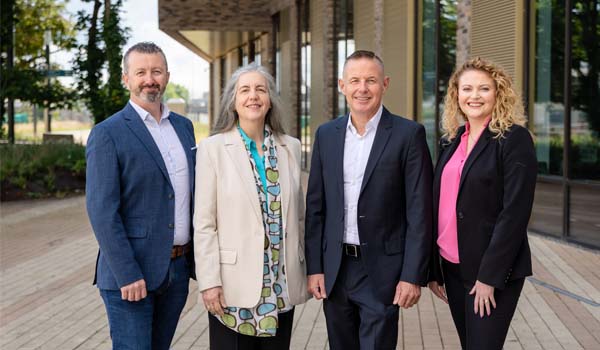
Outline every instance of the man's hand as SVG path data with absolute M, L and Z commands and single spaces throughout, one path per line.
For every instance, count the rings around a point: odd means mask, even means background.
M 309 293 L 310 293 L 318 300 L 326 298 L 324 274 L 314 274 L 312 275 L 308 275 L 307 280 L 307 288 Z
M 394 299 L 393 304 L 396 304 L 404 308 L 409 308 L 416 304 L 420 297 L 421 293 L 419 285 L 413 284 L 408 282 L 400 281 L 397 285 Z
M 134 282 L 130 284 L 124 286 L 120 288 L 122 295 L 122 300 L 127 300 L 131 302 L 136 301 L 143 299 L 147 296 L 146 284 L 144 278 Z
M 428 283 L 429 290 L 430 289 L 434 295 L 435 295 L 447 304 L 448 304 L 447 296 L 446 293 L 445 288 L 443 285 L 439 285 L 437 281 L 432 281 Z
M 208 312 L 221 316 L 225 313 L 223 309 L 227 307 L 225 301 L 223 292 L 222 287 L 215 287 L 202 291 L 202 297 L 204 305 Z

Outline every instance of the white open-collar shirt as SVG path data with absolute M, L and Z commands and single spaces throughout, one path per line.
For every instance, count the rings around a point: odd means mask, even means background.
M 379 109 L 371 119 L 367 122 L 364 134 L 360 135 L 352 123 L 352 115 L 349 116 L 345 138 L 343 164 L 344 202 L 344 243 L 359 245 L 360 243 L 357 222 L 357 211 L 358 201 L 366 166 L 372 147 L 379 122 L 382 114 L 383 107 L 381 104 Z
M 189 172 L 186 154 L 182 144 L 173 127 L 169 119 L 170 111 L 166 105 L 161 104 L 161 114 L 160 123 L 147 111 L 137 104 L 130 100 L 129 102 L 141 118 L 159 149 L 165 165 L 167 169 L 170 181 L 174 189 L 175 195 L 175 209 L 174 218 L 175 222 L 174 245 L 183 245 L 189 242 L 190 238 L 191 218 L 190 208 L 191 196 L 189 182 Z

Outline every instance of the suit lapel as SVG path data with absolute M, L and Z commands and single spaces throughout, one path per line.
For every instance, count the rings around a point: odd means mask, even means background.
M 124 110 L 124 117 L 127 125 L 130 129 L 142 143 L 148 151 L 163 174 L 166 180 L 172 188 L 172 185 L 163 159 L 159 149 L 147 128 L 142 120 L 133 107 L 128 103 Z
M 295 190 L 290 186 L 290 176 L 292 175 L 292 171 L 290 171 L 289 162 L 289 156 L 287 144 L 284 143 L 282 139 L 277 136 L 274 136 L 276 149 L 277 159 L 277 167 L 279 174 L 279 182 L 281 189 L 282 212 L 282 216 L 286 221 L 289 206 L 290 198 L 291 191 Z
M 361 186 L 360 195 L 362 193 L 367 184 L 378 161 L 390 137 L 392 129 L 392 118 L 389 112 L 384 107 L 382 113 L 377 129 L 369 157 L 367 163 Z
M 236 127 L 224 133 L 225 145 L 226 150 L 232 161 L 236 169 L 244 188 L 246 194 L 249 200 L 258 220 L 262 222 L 262 217 L 261 206 L 258 197 L 255 178 L 248 158 L 248 154 L 242 139 Z
M 335 163 L 334 166 L 334 170 L 333 174 L 340 174 L 336 177 L 337 183 L 337 187 L 343 202 L 344 200 L 344 191 L 343 182 L 344 164 L 343 166 L 344 154 L 345 137 L 346 133 L 349 115 L 339 118 L 336 122 L 336 126 L 337 132 L 335 140 L 335 150 L 336 154 L 333 158 Z
M 438 160 L 438 162 L 435 168 L 435 174 L 434 179 L 435 182 L 433 187 L 435 203 L 439 203 L 439 196 L 441 184 L 441 179 L 444 168 L 456 150 L 460 142 L 461 136 L 464 132 L 464 126 L 458 130 L 456 137 L 451 141 L 451 144 L 446 147 L 441 154 Z
M 175 113 L 170 113 L 169 118 L 170 122 L 174 129 L 180 141 L 185 152 L 188 166 L 189 180 L 189 184 L 192 195 L 194 191 L 194 173 L 195 171 L 194 166 L 193 153 L 192 149 L 194 146 L 193 139 L 187 132 L 185 125 L 178 115 L 173 114 Z
M 477 158 L 487 146 L 490 140 L 493 135 L 487 128 L 485 128 L 479 139 L 473 148 L 468 156 L 465 164 L 462 171 L 461 176 L 459 188 L 459 196 L 461 191 L 461 190 L 466 179 L 469 171 Z

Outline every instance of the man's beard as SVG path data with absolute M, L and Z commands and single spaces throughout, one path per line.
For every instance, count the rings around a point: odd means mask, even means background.
M 164 91 L 159 84 L 153 84 L 151 85 L 144 85 L 139 87 L 136 91 L 135 95 L 141 99 L 147 102 L 153 103 L 160 100 L 161 99 L 164 92 Z M 155 88 L 159 91 L 153 92 L 143 92 L 144 88 Z

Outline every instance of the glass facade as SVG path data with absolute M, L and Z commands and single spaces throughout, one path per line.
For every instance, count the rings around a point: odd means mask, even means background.
M 417 108 L 418 119 L 425 127 L 428 146 L 434 160 L 437 156 L 437 146 L 440 135 L 439 127 L 443 109 L 443 101 L 447 88 L 448 82 L 456 64 L 456 57 L 457 5 L 455 1 L 439 0 L 421 0 L 421 20 L 422 28 L 420 44 L 420 51 L 422 68 L 420 77 L 421 91 L 421 99 L 420 104 Z
M 436 93 L 437 60 L 436 35 L 437 30 L 436 9 L 437 5 L 435 0 L 422 0 L 422 17 L 421 21 L 422 25 L 421 56 L 422 63 L 421 78 L 421 101 L 419 115 L 418 119 L 425 127 L 428 146 L 432 154 L 436 154 L 437 136 L 437 130 L 439 123 L 436 107 L 437 94 Z
M 447 90 L 449 79 L 456 66 L 456 52 L 457 30 L 457 2 L 450 0 L 438 0 L 439 12 L 439 22 L 438 53 L 437 58 L 438 70 L 437 77 L 438 85 L 437 89 L 438 93 L 438 116 L 440 119 L 444 107 L 443 100 Z
M 263 64 L 262 63 L 262 59 L 261 55 L 262 49 L 262 40 L 260 35 L 259 38 L 255 39 L 252 44 L 254 48 L 254 62 L 255 62 L 259 65 Z
M 535 23 L 534 66 L 532 70 L 534 87 L 529 93 L 534 106 L 529 110 L 529 125 L 535 135 L 535 142 L 538 161 L 539 176 L 530 229 L 575 241 L 600 247 L 600 217 L 597 212 L 600 207 L 600 21 L 600 2 L 590 1 L 537 0 L 530 17 Z
M 567 234 L 574 239 L 581 242 L 600 246 L 600 186 L 600 2 L 596 1 L 572 1 L 571 11 L 571 36 L 570 89 L 569 93 L 570 119 L 570 132 L 566 137 L 570 137 L 568 158 L 569 164 L 568 176 L 569 184 L 568 198 L 569 206 L 568 211 L 569 215 L 568 230 Z
M 271 35 L 272 55 L 271 59 L 272 61 L 272 70 L 276 85 L 277 91 L 280 92 L 281 90 L 281 42 L 280 13 L 277 13 L 271 17 L 272 25 L 272 37 Z

